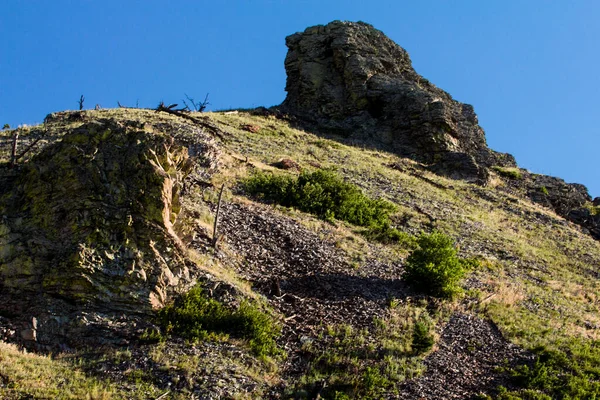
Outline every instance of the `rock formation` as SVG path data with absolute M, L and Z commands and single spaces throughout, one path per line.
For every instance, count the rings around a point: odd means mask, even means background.
M 515 166 L 512 155 L 496 153 L 487 147 L 483 129 L 478 124 L 477 117 L 472 106 L 455 101 L 449 94 L 435 86 L 415 72 L 407 52 L 369 24 L 336 21 L 324 26 L 315 26 L 287 37 L 286 44 L 289 50 L 285 62 L 287 77 L 287 96 L 280 109 L 312 124 L 323 131 L 373 142 L 397 153 L 432 165 L 432 169 L 439 173 L 462 179 L 475 180 L 485 179 L 487 167 L 494 165 Z
M 0 207 L 4 216 L 0 224 L 0 282 L 3 290 L 23 299 L 32 294 L 42 294 L 47 298 L 58 298 L 75 305 L 122 312 L 143 313 L 162 306 L 169 293 L 179 286 L 184 287 L 194 282 L 177 236 L 173 231 L 173 223 L 179 211 L 179 196 L 184 178 L 193 166 L 189 159 L 190 148 L 184 146 L 168 134 L 155 130 L 151 125 L 129 126 L 113 119 L 83 121 L 78 128 L 68 130 L 61 140 L 48 146 L 20 169 L 9 190 L 2 193 Z

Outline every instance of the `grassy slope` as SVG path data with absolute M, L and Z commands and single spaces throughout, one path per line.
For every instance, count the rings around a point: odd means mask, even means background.
M 548 210 L 501 191 L 504 181 L 498 176 L 485 188 L 443 178 L 423 170 L 419 165 L 389 153 L 348 145 L 340 141 L 326 139 L 291 127 L 285 123 L 272 117 L 257 117 L 242 112 L 235 114 L 211 113 L 204 114 L 225 132 L 223 147 L 223 170 L 212 179 L 215 187 L 221 183 L 232 184 L 255 168 L 271 169 L 270 164 L 282 158 L 292 158 L 304 168 L 333 167 L 343 176 L 373 196 L 386 198 L 400 206 L 395 219 L 400 229 L 413 233 L 436 228 L 455 237 L 463 256 L 477 256 L 484 260 L 482 268 L 473 272 L 466 282 L 467 296 L 456 306 L 490 317 L 511 341 L 528 348 L 543 345 L 553 348 L 574 337 L 589 340 L 597 339 L 600 326 L 598 314 L 600 287 L 596 271 L 600 263 L 600 244 Z M 36 386 L 19 373 L 7 368 L 33 356 L 18 354 L 15 349 L 3 345 L 0 349 L 0 371 L 19 387 Z M 336 231 L 336 243 L 353 258 L 360 260 L 365 242 L 363 238 L 354 234 L 352 228 L 340 224 Z M 156 117 L 156 113 L 140 110 L 102 110 L 102 117 L 128 118 L 143 121 Z M 369 250 L 386 261 L 404 257 L 407 253 L 406 248 L 372 244 Z M 82 377 L 78 385 L 119 399 L 118 389 Z M 280 210 L 318 233 L 324 223 L 294 210 Z M 45 380 L 60 381 L 64 362 L 41 358 L 45 374 L 56 374 Z M 14 389 L 1 385 L 0 396 L 14 396 Z M 50 127 L 50 136 L 59 137 L 64 127 Z M 244 125 L 257 125 L 260 129 L 256 134 L 244 129 Z M 8 147 L 0 147 L 0 155 L 5 162 Z M 205 225 L 210 230 L 210 215 L 207 210 L 200 210 L 206 212 Z M 209 190 L 202 195 L 212 201 L 215 193 Z M 161 115 L 161 118 L 177 120 L 176 117 Z M 25 129 L 20 136 L 28 136 Z M 50 387 L 45 395 L 53 393 Z
M 51 358 L 47 356 L 23 353 L 16 346 L 0 342 L 0 398 L 5 399 L 39 398 L 44 399 L 91 399 L 95 400 L 122 399 L 138 399 L 155 398 L 162 394 L 159 390 L 151 385 L 132 380 L 133 390 L 124 391 L 122 387 L 108 381 L 86 376 L 83 372 L 74 367 L 72 361 Z
M 484 259 L 484 268 L 473 272 L 469 282 L 477 281 L 464 303 L 479 312 L 492 318 L 511 341 L 528 348 L 543 345 L 553 348 L 572 337 L 594 340 L 598 338 L 600 319 L 598 312 L 600 288 L 597 272 L 600 262 L 600 244 L 571 224 L 548 210 L 502 191 L 503 180 L 497 177 L 485 188 L 443 178 L 422 170 L 419 166 L 388 153 L 344 145 L 338 141 L 324 139 L 309 133 L 296 130 L 273 118 L 258 117 L 241 114 L 211 114 L 211 118 L 221 123 L 224 130 L 232 133 L 225 147 L 260 165 L 270 164 L 282 158 L 291 158 L 304 167 L 315 165 L 336 168 L 341 175 L 360 186 L 373 196 L 383 196 L 400 206 L 399 220 L 403 221 L 403 228 L 413 232 L 434 227 L 454 236 L 464 256 L 478 256 Z M 248 124 L 262 127 L 257 134 L 240 128 Z

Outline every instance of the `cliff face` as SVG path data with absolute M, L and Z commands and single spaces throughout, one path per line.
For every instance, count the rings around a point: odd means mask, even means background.
M 515 162 L 512 156 L 495 152 L 487 147 L 483 129 L 478 124 L 477 117 L 472 106 L 455 101 L 449 94 L 435 86 L 415 72 L 407 52 L 369 24 L 336 21 L 324 26 L 315 26 L 287 37 L 286 44 L 289 50 L 285 62 L 287 77 L 287 97 L 281 106 L 282 110 L 314 124 L 322 130 L 355 138 L 373 141 L 399 154 L 433 165 L 434 170 L 453 177 L 480 180 L 486 176 L 485 168 L 493 165 L 514 166 Z
M 19 170 L 9 191 L 3 191 L 0 205 L 5 217 L 0 223 L 0 274 L 3 290 L 25 297 L 30 293 L 43 293 L 46 297 L 63 299 L 70 303 L 134 313 L 143 313 L 162 306 L 170 292 L 178 286 L 185 287 L 193 283 L 180 241 L 172 229 L 179 210 L 179 196 L 184 179 L 192 167 L 187 147 L 150 124 L 123 123 L 108 119 L 88 119 L 75 128 L 64 128 L 62 139 L 47 147 Z M 59 124 L 74 113 L 48 117 L 47 125 Z

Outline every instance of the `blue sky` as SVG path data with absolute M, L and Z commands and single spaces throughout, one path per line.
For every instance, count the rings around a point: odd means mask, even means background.
M 159 101 L 180 102 L 185 93 L 199 100 L 209 93 L 210 109 L 277 105 L 285 98 L 285 36 L 335 19 L 370 22 L 409 52 L 416 71 L 463 103 L 473 104 L 492 149 L 512 153 L 521 167 L 586 185 L 593 196 L 600 196 L 600 181 L 596 175 L 600 145 L 600 50 L 600 1 L 504 0 L 354 1 L 279 1 L 257 0 L 219 2 L 213 1 L 12 0 L 4 0 L 0 6 L 0 124 L 40 123 L 48 112 L 76 108 L 80 94 L 84 94 L 86 109 L 94 106 L 115 107 L 117 103 L 154 107 Z

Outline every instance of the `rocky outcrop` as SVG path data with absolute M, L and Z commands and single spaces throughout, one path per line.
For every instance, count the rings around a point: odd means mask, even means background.
M 62 138 L 44 149 L 21 168 L 9 187 L 3 188 L 0 199 L 0 284 L 4 293 L 12 293 L 13 297 L 38 302 L 45 298 L 61 299 L 67 303 L 90 309 L 142 314 L 162 306 L 169 295 L 177 288 L 185 288 L 195 281 L 173 225 L 179 211 L 179 197 L 185 176 L 203 163 L 198 161 L 210 153 L 194 154 L 200 151 L 198 147 L 187 146 L 175 138 L 177 131 L 160 131 L 161 124 L 125 123 L 113 118 L 81 121 L 78 127 L 65 127 L 66 132 Z M 46 124 L 57 123 L 50 118 Z
M 532 173 L 524 169 L 510 168 L 512 169 L 494 168 L 496 174 L 507 182 L 503 189 L 515 195 L 526 198 L 552 210 L 558 215 L 582 227 L 583 231 L 589 234 L 596 239 L 600 241 L 600 215 L 597 211 L 598 198 L 592 200 L 586 186 L 576 183 L 567 183 L 562 179 L 550 176 Z
M 436 172 L 471 180 L 479 180 L 485 177 L 481 169 L 492 165 L 515 166 L 513 156 L 494 152 L 487 147 L 483 129 L 478 124 L 477 117 L 472 106 L 455 101 L 449 94 L 438 88 L 415 72 L 407 52 L 369 24 L 336 21 L 324 26 L 315 26 L 287 37 L 286 44 L 289 50 L 285 62 L 287 77 L 287 96 L 280 109 L 315 125 L 320 130 L 369 141 L 386 147 L 401 155 L 431 164 Z

